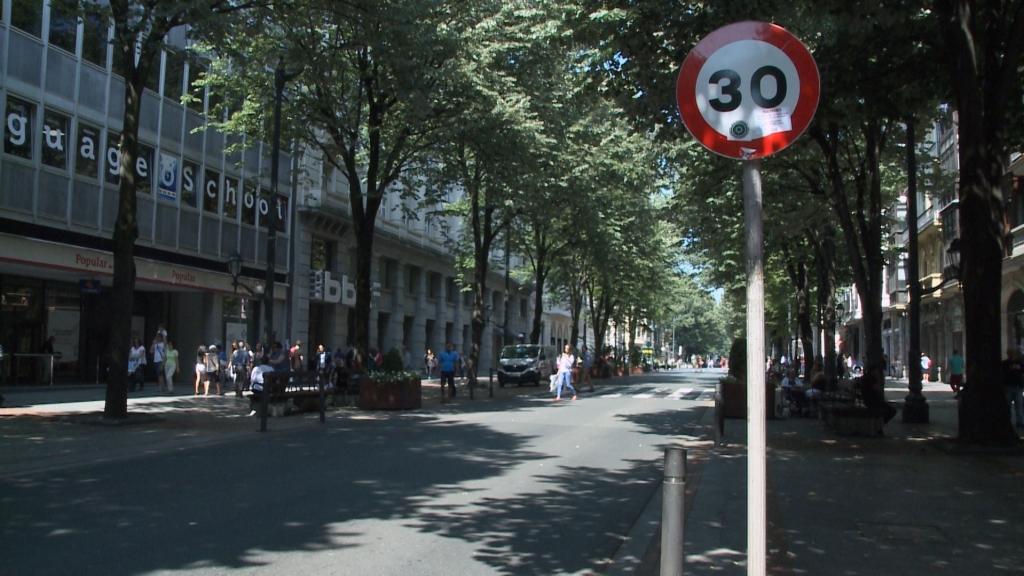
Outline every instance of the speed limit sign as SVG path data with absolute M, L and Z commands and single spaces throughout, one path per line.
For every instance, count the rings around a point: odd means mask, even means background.
M 685 125 L 692 135 L 711 151 L 727 157 L 747 160 L 768 156 L 789 146 L 809 126 L 817 107 L 820 89 L 819 75 L 815 61 L 807 49 L 797 38 L 780 26 L 768 23 L 748 21 L 731 24 L 715 30 L 693 48 L 684 61 L 678 77 L 676 93 L 678 106 Z

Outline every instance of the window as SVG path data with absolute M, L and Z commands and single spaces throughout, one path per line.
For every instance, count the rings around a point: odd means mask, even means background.
M 11 22 L 13 26 L 37 37 L 41 37 L 42 11 L 42 0 L 13 0 L 11 7 Z
M 108 20 L 99 12 L 92 11 L 85 14 L 84 19 L 83 42 L 82 55 L 83 59 L 101 67 L 106 68 L 108 47 Z
M 183 55 L 179 52 L 169 50 L 166 53 L 166 62 L 164 76 L 163 96 L 173 100 L 177 103 L 181 101 L 184 73 L 185 60 Z
M 8 154 L 28 159 L 32 158 L 32 129 L 35 111 L 35 105 L 19 99 L 9 96 L 7 100 L 6 115 L 4 134 L 4 151 Z
M 229 220 L 236 220 L 238 212 L 239 180 L 236 178 L 225 176 L 224 183 L 223 215 Z
M 200 172 L 197 163 L 188 160 L 183 161 L 182 178 L 182 203 L 189 206 L 195 207 L 197 198 L 197 183 Z
M 417 293 L 420 276 L 420 270 L 412 265 L 407 268 L 407 290 L 408 294 L 413 295 Z
M 106 167 L 105 174 L 105 179 L 107 183 L 113 186 L 119 186 L 120 181 L 119 177 L 120 173 L 120 146 L 121 134 L 108 131 L 107 136 L 107 144 L 105 158 Z
M 331 270 L 331 265 L 333 244 L 326 240 L 320 238 L 314 237 L 311 243 L 311 256 L 310 265 L 313 270 Z
M 519 314 L 520 318 L 526 318 L 528 311 L 528 303 L 526 298 L 519 298 Z
M 381 280 L 382 288 L 388 290 L 392 289 L 394 281 L 394 263 L 391 259 L 383 258 L 381 260 Z
M 75 170 L 78 175 L 94 178 L 98 177 L 98 153 L 100 146 L 100 129 L 81 122 L 79 121 L 76 142 L 76 153 Z
M 69 118 L 64 115 L 48 109 L 44 111 L 43 126 L 42 159 L 43 163 L 49 166 L 61 169 L 67 169 L 67 153 Z
M 207 169 L 205 173 L 203 193 L 203 205 L 204 211 L 216 214 L 218 212 L 220 179 L 219 173 L 215 171 Z
M 160 84 L 161 58 L 158 55 L 151 62 L 148 70 L 144 88 L 156 93 L 159 92 Z
M 457 287 L 454 277 L 449 277 L 446 281 L 446 302 L 452 304 L 456 302 L 457 291 Z
M 256 221 L 256 204 L 257 198 L 256 185 L 252 179 L 247 179 L 243 187 L 244 191 L 242 199 L 242 219 L 244 223 L 251 225 L 255 225 Z
M 140 143 L 138 147 L 138 155 L 135 161 L 136 193 L 149 194 L 152 190 L 152 177 L 154 157 L 154 149 Z
M 429 273 L 428 278 L 427 294 L 429 298 L 434 299 L 438 298 L 438 293 L 440 289 L 440 275 L 433 273 Z
M 49 37 L 49 43 L 73 54 L 75 53 L 78 21 L 74 14 L 67 10 L 58 3 L 52 1 L 50 12 Z
M 206 70 L 205 66 L 197 60 L 192 60 L 189 66 L 188 89 L 188 93 L 190 97 L 188 104 L 189 108 L 197 112 L 202 113 L 204 109 L 204 104 L 203 100 L 205 87 L 198 83 L 205 74 Z

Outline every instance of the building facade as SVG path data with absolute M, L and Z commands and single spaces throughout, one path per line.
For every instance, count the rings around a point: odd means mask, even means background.
M 34 357 L 45 339 L 54 335 L 59 377 L 80 381 L 104 380 L 110 310 L 119 304 L 109 298 L 113 266 L 111 236 L 117 215 L 120 165 L 118 147 L 124 108 L 124 80 L 113 72 L 112 28 L 98 15 L 80 20 L 45 1 L 3 1 L 0 16 L 0 112 L 3 116 L 3 151 L 0 159 L 0 342 L 5 352 L 0 374 L 6 382 L 32 381 Z M 281 288 L 273 295 L 281 318 L 286 314 L 292 208 L 292 158 L 282 153 L 277 197 L 270 200 L 270 148 L 261 143 L 241 141 L 204 128 L 207 99 L 196 83 L 203 66 L 187 56 L 185 31 L 177 28 L 168 38 L 142 96 L 139 157 L 135 164 L 139 237 L 136 246 L 137 288 L 132 313 L 132 334 L 148 343 L 162 324 L 188 363 L 196 346 L 238 337 L 257 338 L 260 311 L 255 298 L 236 294 L 225 262 L 237 253 L 243 262 L 243 282 L 258 299 L 266 256 L 267 229 L 272 209 L 280 215 L 276 267 Z M 188 107 L 180 103 L 184 92 L 197 97 Z M 243 152 L 228 152 L 229 145 L 244 143 Z

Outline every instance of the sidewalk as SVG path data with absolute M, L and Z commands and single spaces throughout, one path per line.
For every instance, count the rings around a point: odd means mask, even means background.
M 768 421 L 768 573 L 824 575 L 935 574 L 985 574 L 1020 573 L 1024 568 L 1024 490 L 1024 451 L 974 448 L 956 443 L 956 404 L 947 386 L 927 386 L 925 393 L 930 405 L 931 424 L 903 424 L 898 416 L 886 426 L 884 438 L 837 437 L 817 419 L 795 418 Z M 745 575 L 746 537 L 746 426 L 743 420 L 726 420 L 725 446 L 714 451 L 703 465 L 685 527 L 686 574 Z M 887 390 L 888 400 L 901 403 L 906 393 L 906 382 L 894 381 Z M 657 574 L 657 554 L 648 553 L 646 566 L 638 573 Z
M 259 417 L 250 417 L 249 397 L 237 398 L 232 390 L 223 396 L 193 396 L 193 385 L 178 382 L 173 394 L 159 393 L 155 384 L 147 383 L 144 391 L 128 393 L 128 419 L 111 423 L 103 420 L 105 385 L 71 384 L 40 387 L 21 386 L 0 388 L 5 400 L 0 413 L 0 478 L 20 476 L 87 463 L 114 461 L 134 457 L 141 453 L 180 450 L 244 438 L 258 439 Z M 489 398 L 488 380 L 479 381 L 471 401 L 468 386 L 459 383 L 457 398 L 441 401 L 439 379 L 422 381 L 423 405 L 420 414 L 474 403 L 485 403 Z M 268 430 L 273 433 L 304 429 L 314 433 L 318 430 L 318 412 L 308 412 L 268 420 Z M 350 396 L 327 414 L 352 418 L 389 418 L 388 412 L 364 412 L 355 407 L 356 398 Z M 548 394 L 546 387 L 499 387 L 495 381 L 493 391 L 495 399 L 524 395 Z

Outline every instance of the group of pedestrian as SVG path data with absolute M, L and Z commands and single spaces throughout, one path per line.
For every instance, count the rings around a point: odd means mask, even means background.
M 556 361 L 557 373 L 553 376 L 552 389 L 554 396 L 553 401 L 561 401 L 562 391 L 566 390 L 572 392 L 572 400 L 576 400 L 578 396 L 577 389 L 572 385 L 577 369 L 582 381 L 576 383 L 580 386 L 588 384 L 590 392 L 594 390 L 591 378 L 591 373 L 593 365 L 593 356 L 585 344 L 579 357 L 574 354 L 572 346 L 566 343 Z
M 169 393 L 173 392 L 174 378 L 179 373 L 179 354 L 173 343 L 168 337 L 167 330 L 160 324 L 148 349 L 144 346 L 141 338 L 132 338 L 128 359 L 128 375 L 129 391 L 143 390 L 145 385 L 147 367 L 150 363 L 148 358 L 152 358 L 152 369 L 157 381 L 158 391 Z

